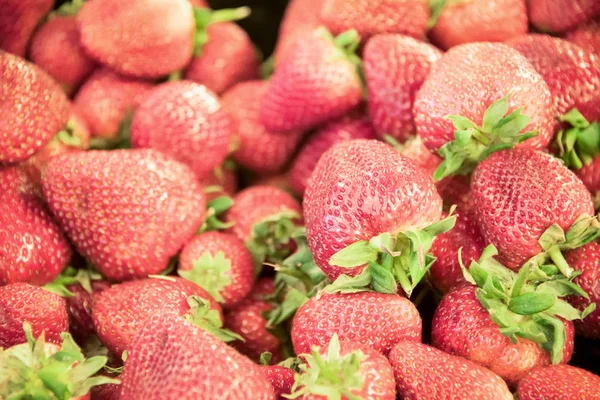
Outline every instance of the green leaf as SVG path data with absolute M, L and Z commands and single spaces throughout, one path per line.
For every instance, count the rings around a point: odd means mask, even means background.
M 197 296 L 190 296 L 187 300 L 190 307 L 189 313 L 185 315 L 185 319 L 202 329 L 212 334 L 224 342 L 229 342 L 237 340 L 245 341 L 243 337 L 233 332 L 223 328 L 223 323 L 218 311 L 210 308 L 210 303 L 206 300 Z
M 56 14 L 62 16 L 74 16 L 78 13 L 84 2 L 84 0 L 73 0 L 63 3 L 55 12 Z
M 355 276 L 341 275 L 332 283 L 324 288 L 323 292 L 328 294 L 339 293 L 354 293 L 368 290 L 368 288 L 372 281 L 372 277 L 367 267 L 361 273 Z
M 265 366 L 266 366 L 270 365 L 272 358 L 272 353 L 268 352 L 264 352 L 260 354 L 259 364 Z
M 566 342 L 566 331 L 563 322 L 556 317 L 544 314 L 540 314 L 540 316 L 534 319 L 546 338 L 546 342 L 540 344 L 541 346 L 550 353 L 551 360 L 552 364 L 558 364 L 562 361 L 565 342 Z
M 358 241 L 337 252 L 330 258 L 329 262 L 331 265 L 346 268 L 354 268 L 368 263 L 377 261 L 378 255 L 378 251 L 371 246 L 368 241 Z
M 272 327 L 283 323 L 291 318 L 299 308 L 309 300 L 309 298 L 306 294 L 295 288 L 290 288 L 286 293 L 283 301 L 275 308 L 270 311 L 267 315 L 267 326 Z
M 195 283 L 206 291 L 217 301 L 223 303 L 225 300 L 222 294 L 232 283 L 231 270 L 231 260 L 225 257 L 224 251 L 218 251 L 214 256 L 209 251 L 205 251 L 198 259 L 193 262 L 193 266 L 191 270 L 184 270 L 178 269 L 177 272 L 180 277 Z
M 562 300 L 558 300 L 553 304 L 554 305 L 545 311 L 551 315 L 555 315 L 567 320 L 571 321 L 581 319 L 581 312 L 573 307 L 568 303 Z
M 583 297 L 589 299 L 588 294 L 578 285 L 571 281 L 564 279 L 541 282 L 535 289 L 537 293 L 545 293 L 553 295 L 559 297 L 564 297 L 570 295 L 578 295 Z
M 509 310 L 520 315 L 530 315 L 542 312 L 547 310 L 554 306 L 557 300 L 555 296 L 545 293 L 525 293 L 511 298 L 509 304 Z
M 207 43 L 208 39 L 207 29 L 209 25 L 214 23 L 235 21 L 243 19 L 249 16 L 251 12 L 250 7 L 243 7 L 232 9 L 211 10 L 210 8 L 202 7 L 196 7 L 194 10 L 194 19 L 196 24 L 196 28 L 194 38 L 194 49 L 193 53 L 195 57 L 199 56 L 201 54 L 203 46 Z
M 205 221 L 197 233 L 207 232 L 206 231 L 222 230 L 227 229 L 235 225 L 235 222 L 230 222 L 226 223 L 220 220 L 221 215 L 225 213 L 234 203 L 232 198 L 228 196 L 221 196 L 207 203 L 207 215 Z
M 378 292 L 383 293 L 387 293 L 392 294 L 397 293 L 397 285 L 391 270 L 386 268 L 379 264 L 373 262 L 369 262 L 368 270 L 372 277 L 372 281 L 373 289 Z
M 482 126 L 483 130 L 487 132 L 491 132 L 499 123 L 508 111 L 509 104 L 508 103 L 509 96 L 508 95 L 498 100 L 497 100 L 490 105 L 484 113 Z

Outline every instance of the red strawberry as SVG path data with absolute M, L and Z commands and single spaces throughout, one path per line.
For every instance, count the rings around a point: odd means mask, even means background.
M 140 331 L 133 341 L 122 377 L 120 399 L 136 399 L 155 400 L 164 399 L 165 393 L 171 398 L 181 400 L 208 400 L 212 399 L 233 400 L 247 399 L 262 400 L 275 400 L 273 389 L 262 373 L 260 368 L 212 335 L 174 314 L 154 315 Z
M 26 56 L 28 44 L 33 33 L 38 24 L 52 8 L 54 4 L 54 0 L 31 0 L 27 1 L 15 0 L 5 0 L 2 4 L 2 9 L 0 12 L 0 50 L 4 50 L 22 57 Z
M 207 200 L 207 202 L 222 196 L 228 196 L 232 197 L 236 193 L 238 186 L 238 179 L 236 167 L 226 160 L 222 165 L 217 167 L 208 173 L 199 178 L 199 182 L 202 187 L 204 187 Z
M 190 64 L 186 67 L 184 75 L 186 79 L 205 85 L 208 89 L 219 95 L 232 87 L 237 83 L 258 78 L 259 72 L 259 64 L 257 51 L 246 32 L 233 22 L 209 24 L 207 29 L 208 41 L 202 47 L 200 54 L 192 60 Z
M 77 15 L 77 19 L 82 45 L 88 54 L 101 63 L 122 74 L 138 77 L 156 78 L 184 68 L 189 62 L 192 56 L 195 25 L 192 6 L 188 0 L 136 0 L 124 2 L 117 0 L 93 0 L 85 3 Z
M 596 400 L 600 399 L 600 377 L 588 371 L 575 367 L 567 365 L 553 365 L 533 371 L 524 378 L 519 385 L 517 393 L 520 400 L 535 400 L 539 399 L 550 400 L 575 399 Z
M 292 189 L 289 175 L 286 171 L 278 174 L 273 175 L 269 175 L 257 176 L 256 179 L 251 181 L 251 185 L 268 186 L 276 188 L 286 192 L 293 196 L 296 194 Z
M 237 137 L 237 149 L 233 154 L 233 158 L 242 166 L 254 172 L 263 174 L 276 172 L 280 171 L 291 158 L 302 137 L 303 131 L 291 132 L 285 135 L 271 132 L 259 121 L 260 107 L 265 94 L 270 84 L 265 81 L 249 81 L 238 84 L 224 94 L 221 102 L 232 118 L 233 130 Z
M 552 97 L 547 85 L 541 77 L 521 54 L 505 45 L 497 43 L 470 43 L 457 46 L 443 55 L 425 81 L 417 95 L 413 109 L 417 130 L 425 145 L 431 150 L 439 152 L 445 160 L 436 173 L 436 180 L 455 171 L 463 173 L 469 172 L 475 164 L 497 149 L 515 144 L 531 137 L 531 133 L 522 135 L 521 131 L 537 131 L 537 136 L 524 142 L 521 147 L 542 149 L 548 145 L 553 135 L 553 116 Z
M 26 282 L 38 285 L 43 285 L 53 280 L 65 267 L 71 256 L 70 246 L 43 202 L 39 189 L 26 177 L 24 172 L 17 167 L 5 167 L 0 169 L 0 242 L 0 286 L 16 282 Z
M 429 73 L 431 66 L 441 57 L 442 53 L 434 47 L 426 43 L 418 41 L 408 36 L 389 34 L 375 36 L 367 44 L 364 51 L 364 65 L 366 78 L 369 91 L 368 103 L 370 116 L 376 129 L 380 136 L 389 135 L 402 142 L 406 141 L 415 131 L 414 119 L 412 109 L 416 94 Z
M 70 105 L 67 98 L 56 82 L 38 67 L 14 55 L 0 51 L 0 77 L 3 83 L 0 89 L 0 135 L 3 139 L 0 145 L 0 163 L 10 163 L 25 160 L 41 148 L 67 124 L 70 111 Z
M 308 34 L 321 25 L 320 14 L 322 0 L 316 2 L 313 0 L 290 0 L 287 6 L 279 27 L 279 33 L 277 37 L 277 42 L 274 54 L 276 63 L 284 58 L 288 48 L 293 45 L 297 38 Z
M 429 15 L 429 8 L 426 1 L 418 0 L 324 0 L 320 16 L 323 23 L 332 33 L 339 34 L 350 29 L 356 29 L 361 37 L 365 40 L 374 35 L 384 33 L 397 33 L 409 35 L 418 39 L 424 39 L 426 26 Z
M 117 356 L 121 356 L 122 352 L 131 348 L 131 344 L 141 327 L 145 326 L 148 318 L 154 315 L 173 313 L 182 316 L 190 311 L 188 297 L 197 296 L 209 302 L 210 308 L 217 311 L 221 316 L 221 309 L 205 290 L 193 283 L 180 278 L 170 277 L 157 277 L 127 282 L 113 286 L 97 294 L 92 309 L 92 315 L 97 334 L 107 348 Z
M 597 21 L 589 21 L 588 23 L 584 24 L 569 32 L 565 36 L 565 38 L 570 41 L 581 47 L 585 50 L 589 52 L 595 53 L 600 55 L 600 21 L 596 20 Z
M 511 38 L 527 33 L 528 25 L 526 4 L 525 0 L 475 0 L 473 1 L 462 1 L 448 2 L 433 12 L 435 20 L 430 22 L 435 24 L 430 32 L 432 41 L 442 48 L 446 49 L 461 44 L 471 42 L 503 42 Z
M 528 0 L 529 20 L 535 27 L 543 31 L 556 32 L 563 32 L 569 30 L 586 21 L 600 15 L 600 4 L 595 0 Z
M 398 395 L 403 399 L 437 400 L 442 398 L 449 399 L 461 399 L 474 398 L 482 400 L 511 400 L 513 397 L 505 382 L 497 375 L 485 368 L 461 357 L 453 356 L 429 346 L 420 343 L 404 341 L 397 344 L 393 347 L 388 357 L 393 369 L 397 384 Z
M 600 206 L 600 156 L 595 156 L 592 160 L 588 165 L 584 165 L 579 169 L 575 173 L 581 180 L 592 195 L 597 210 Z
M 308 181 L 320 158 L 327 150 L 335 144 L 344 141 L 355 139 L 375 139 L 375 132 L 368 118 L 357 113 L 346 116 L 338 120 L 333 121 L 320 128 L 306 143 L 299 152 L 292 165 L 290 172 L 290 182 L 294 191 L 300 195 L 303 195 Z
M 1 312 L 0 327 L 0 348 L 7 348 L 27 341 L 23 327 L 23 322 L 28 322 L 31 326 L 34 336 L 38 337 L 44 332 L 47 340 L 52 343 L 61 343 L 60 333 L 68 331 L 69 326 L 66 307 L 64 299 L 57 295 L 41 288 L 27 283 L 12 283 L 5 286 L 0 286 L 0 308 Z
M 65 297 L 69 318 L 69 324 L 70 330 L 79 343 L 85 343 L 89 337 L 95 333 L 92 316 L 92 307 L 98 294 L 104 290 L 110 288 L 110 284 L 106 281 L 98 280 L 100 281 L 92 281 L 89 288 L 85 288 L 79 283 L 73 284 L 66 287 L 75 296 L 69 297 Z M 91 288 L 91 292 L 87 291 Z
M 473 174 L 472 187 L 472 194 L 479 227 L 487 242 L 493 244 L 498 250 L 501 262 L 510 268 L 516 269 L 529 259 L 544 251 L 552 252 L 551 257 L 554 262 L 560 254 L 556 246 L 566 246 L 570 243 L 561 243 L 558 238 L 552 237 L 547 240 L 542 238 L 542 234 L 555 223 L 565 232 L 583 215 L 591 216 L 595 214 L 590 194 L 581 181 L 560 160 L 540 151 L 524 149 L 515 149 L 495 153 L 479 165 Z M 571 237 L 569 242 L 574 245 L 580 237 Z M 566 275 L 571 275 L 559 265 Z
M 332 119 L 343 116 L 360 104 L 361 98 L 361 84 L 356 67 L 357 57 L 352 53 L 356 47 L 358 38 L 351 32 L 335 39 L 325 29 L 321 28 L 300 36 L 288 50 L 290 56 L 282 59 L 278 64 L 262 102 L 259 121 L 270 131 L 283 133 L 308 130 Z
M 80 45 L 79 34 L 76 21 L 74 16 L 55 16 L 47 21 L 35 34 L 32 39 L 30 53 L 31 60 L 59 82 L 67 94 L 73 93 L 79 86 L 92 72 L 96 67 L 95 62 L 85 54 Z
M 138 107 L 149 91 L 153 87 L 152 83 L 132 78 L 123 77 L 106 68 L 102 68 L 93 73 L 79 90 L 74 100 L 74 105 L 90 127 L 91 134 L 98 137 L 115 138 L 119 132 L 119 127 L 127 112 L 131 112 Z
M 283 396 L 291 394 L 295 379 L 295 375 L 294 371 L 288 368 L 276 365 L 267 365 L 265 366 L 261 366 L 261 369 L 266 378 L 270 383 L 274 391 L 276 400 L 284 400 L 288 398 Z
M 367 291 L 347 294 L 323 294 L 312 298 L 298 309 L 294 318 L 291 332 L 294 349 L 297 354 L 309 353 L 312 346 L 326 346 L 336 333 L 342 341 L 348 340 L 362 344 L 382 353 L 387 354 L 396 343 L 405 340 L 421 342 L 422 323 L 418 310 L 407 298 L 394 294 L 386 294 Z
M 52 211 L 81 254 L 85 257 L 109 280 L 123 280 L 142 277 L 160 272 L 166 268 L 169 261 L 199 228 L 204 220 L 205 197 L 193 174 L 189 168 L 153 150 L 117 150 L 70 153 L 52 158 L 45 170 L 43 181 L 44 193 Z
M 221 105 L 216 95 L 203 86 L 190 81 L 178 81 L 165 83 L 153 89 L 135 112 L 131 128 L 131 140 L 134 148 L 153 148 L 163 152 L 188 165 L 198 176 L 202 176 L 221 164 L 228 153 L 232 130 L 230 117 Z M 202 158 L 197 156 L 203 154 Z

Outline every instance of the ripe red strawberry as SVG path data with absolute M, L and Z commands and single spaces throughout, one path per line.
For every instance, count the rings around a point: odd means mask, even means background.
M 154 315 L 138 333 L 132 344 L 124 371 L 121 377 L 121 399 L 136 399 L 155 400 L 164 399 L 165 394 L 174 399 L 185 400 L 207 400 L 211 399 L 234 400 L 246 399 L 265 400 L 275 400 L 273 389 L 262 373 L 260 368 L 212 335 L 174 314 Z
M 283 59 L 288 49 L 298 38 L 308 34 L 321 25 L 320 14 L 322 0 L 316 2 L 313 0 L 290 0 L 286 8 L 280 24 L 274 56 L 276 63 Z
M 2 9 L 0 12 L 0 49 L 18 55 L 16 56 L 25 57 L 30 39 L 38 24 L 52 8 L 54 4 L 54 0 L 30 0 L 26 1 L 16 0 L 5 0 L 2 4 Z
M 74 16 L 54 16 L 38 29 L 31 41 L 30 56 L 31 60 L 59 82 L 67 94 L 72 94 L 79 86 L 92 72 L 96 68 L 96 64 L 84 51 L 80 44 L 77 24 Z
M 195 25 L 192 6 L 188 0 L 136 0 L 124 2 L 117 0 L 93 0 L 85 3 L 77 15 L 77 19 L 82 45 L 88 54 L 101 63 L 122 74 L 137 77 L 157 78 L 184 68 L 192 58 Z M 141 32 L 139 27 L 145 27 Z
M 443 398 L 452 399 L 458 399 L 475 398 L 483 400 L 509 400 L 513 397 L 505 382 L 497 375 L 491 371 L 466 359 L 448 354 L 429 346 L 415 342 L 403 341 L 393 347 L 388 357 L 393 369 L 396 380 L 398 396 L 403 399 L 411 399 L 434 400 Z
M 533 371 L 524 378 L 519 385 L 517 392 L 520 400 L 534 400 L 541 399 L 550 400 L 575 399 L 596 400 L 600 399 L 600 377 L 592 373 L 582 369 L 568 365 L 553 365 Z
M 283 396 L 291 394 L 295 379 L 295 375 L 294 371 L 288 368 L 276 365 L 267 365 L 265 366 L 261 366 L 261 369 L 266 378 L 270 383 L 273 388 L 275 395 L 275 400 L 284 400 L 288 398 Z
M 326 346 L 336 333 L 341 341 L 347 340 L 366 345 L 375 350 L 387 354 L 396 343 L 405 340 L 421 342 L 422 322 L 418 311 L 411 301 L 404 297 L 394 294 L 386 294 L 367 291 L 347 294 L 323 294 L 312 298 L 298 309 L 294 318 L 291 332 L 294 349 L 297 354 L 309 353 L 312 346 Z
M 374 36 L 366 45 L 364 51 L 364 64 L 366 79 L 369 91 L 368 103 L 369 113 L 374 126 L 381 137 L 388 135 L 399 141 L 403 142 L 415 133 L 415 127 L 412 109 L 416 94 L 429 73 L 431 67 L 443 54 L 436 48 L 426 43 L 418 41 L 408 36 L 392 34 Z
M 537 131 L 537 136 L 523 142 L 520 147 L 544 149 L 553 137 L 553 117 L 552 96 L 544 80 L 521 54 L 505 45 L 498 43 L 469 43 L 455 47 L 443 55 L 425 81 L 417 95 L 413 109 L 417 130 L 425 145 L 431 150 L 439 152 L 445 161 L 436 172 L 436 180 L 455 171 L 463 173 L 469 172 L 475 164 L 497 149 L 515 144 L 531 137 L 530 131 Z
M 195 172 L 197 176 L 202 176 L 221 164 L 228 153 L 232 132 L 231 119 L 220 103 L 218 97 L 204 86 L 190 81 L 176 81 L 162 84 L 151 91 L 134 114 L 131 129 L 131 140 L 134 148 L 153 148 L 165 153 L 186 164 Z M 202 157 L 197 156 L 202 153 Z
M 236 168 L 236 166 L 226 160 L 222 165 L 217 167 L 208 173 L 199 178 L 199 183 L 205 190 L 207 202 L 222 196 L 234 196 L 238 188 L 238 178 Z
M 590 21 L 565 34 L 565 38 L 571 42 L 581 47 L 585 50 L 600 55 L 600 21 L 596 20 L 597 21 Z
M 358 41 L 354 31 L 334 39 L 325 29 L 320 28 L 299 37 L 288 49 L 290 56 L 282 59 L 278 64 L 262 103 L 259 121 L 270 131 L 283 133 L 308 130 L 330 120 L 343 116 L 360 104 L 361 98 L 361 83 L 356 69 L 357 57 L 353 53 Z
M 495 153 L 479 165 L 473 174 L 472 185 L 472 194 L 479 227 L 487 242 L 492 244 L 498 249 L 500 261 L 508 267 L 516 269 L 529 259 L 547 250 L 555 263 L 560 254 L 558 247 L 570 244 L 553 237 L 545 244 L 542 234 L 555 223 L 566 232 L 582 215 L 593 216 L 594 210 L 590 194 L 581 181 L 559 160 L 546 153 L 540 151 L 525 149 L 514 149 Z M 575 244 L 580 237 L 571 237 L 568 242 Z
M 600 207 L 600 195 L 599 197 L 600 189 L 600 156 L 595 156 L 592 160 L 588 165 L 584 165 L 579 169 L 575 171 L 576 174 L 581 180 L 592 195 L 594 200 L 596 210 Z
M 460 44 L 471 42 L 503 42 L 511 38 L 527 33 L 528 25 L 526 4 L 525 0 L 476 0 L 472 1 L 459 1 L 442 3 L 441 9 L 434 10 L 435 19 L 430 34 L 433 42 L 443 49 L 447 49 Z
M 303 135 L 301 131 L 293 132 L 283 135 L 269 131 L 259 120 L 260 111 L 262 100 L 269 86 L 269 82 L 256 80 L 237 84 L 223 95 L 222 102 L 223 106 L 232 117 L 232 130 L 236 136 L 237 148 L 232 157 L 242 166 L 254 172 L 262 174 L 272 173 L 280 171 L 291 158 Z
M 45 170 L 43 181 L 44 194 L 53 213 L 80 253 L 85 257 L 108 279 L 117 281 L 143 277 L 160 272 L 167 267 L 170 257 L 174 256 L 198 229 L 204 220 L 205 197 L 191 169 L 153 150 L 116 150 L 70 153 L 52 158 Z
M 53 280 L 65 267 L 71 256 L 70 246 L 43 202 L 41 192 L 26 176 L 22 169 L 18 167 L 5 167 L 0 169 L 0 239 L 2 243 L 0 247 L 0 286 L 16 282 L 26 282 L 38 285 L 43 285 Z
M 110 288 L 110 284 L 103 280 L 91 281 L 90 287 L 86 289 L 82 285 L 78 283 L 66 286 L 66 287 L 74 296 L 65 297 L 66 304 L 69 317 L 69 327 L 70 331 L 79 343 L 86 343 L 87 339 L 95 333 L 92 316 L 92 307 L 98 294 L 104 290 Z M 91 288 L 91 292 L 87 291 Z
M 0 51 L 0 77 L 3 83 L 0 89 L 0 135 L 3 139 L 0 145 L 0 163 L 11 163 L 25 160 L 41 148 L 67 124 L 70 111 L 70 105 L 67 98 L 56 82 L 38 67 L 12 54 Z
M 331 122 L 325 125 L 316 132 L 304 145 L 299 152 L 294 161 L 290 170 L 290 183 L 294 191 L 299 195 L 303 195 L 308 181 L 320 158 L 327 150 L 335 144 L 344 141 L 355 139 L 375 139 L 375 132 L 371 123 L 368 118 L 358 113 L 353 113 L 342 118 Z
M 141 327 L 145 326 L 149 317 L 171 313 L 182 316 L 190 311 L 188 297 L 197 296 L 209 302 L 210 308 L 217 311 L 221 315 L 221 308 L 210 296 L 206 291 L 197 285 L 181 278 L 171 277 L 159 277 L 137 280 L 116 285 L 97 294 L 92 309 L 92 315 L 97 334 L 106 347 L 117 356 L 121 356 L 122 352 L 131 348 L 131 344 Z
M 128 112 L 133 112 L 139 105 L 153 86 L 152 83 L 137 79 L 121 76 L 106 68 L 102 68 L 95 71 L 85 82 L 78 92 L 74 100 L 75 106 L 87 123 L 93 136 L 109 138 L 115 138 L 119 132 L 119 126 Z
M 65 300 L 58 295 L 27 283 L 11 283 L 5 286 L 0 286 L 0 310 L 2 310 L 2 317 L 0 321 L 0 348 L 7 348 L 27 341 L 23 327 L 23 322 L 29 322 L 34 336 L 38 337 L 43 331 L 47 340 L 52 343 L 61 343 L 60 333 L 68 331 L 69 326 Z
M 429 8 L 427 2 L 420 0 L 323 0 L 320 17 L 323 23 L 333 34 L 339 34 L 350 29 L 356 29 L 363 40 L 365 40 L 374 35 L 384 33 L 397 33 L 409 35 L 418 39 L 424 39 L 429 12 Z
M 586 21 L 600 15 L 600 4 L 595 0 L 528 0 L 529 21 L 539 30 L 553 32 L 563 32 L 569 30 Z

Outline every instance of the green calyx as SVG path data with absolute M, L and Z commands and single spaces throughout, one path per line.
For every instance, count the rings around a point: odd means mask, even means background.
M 73 293 L 67 289 L 67 286 L 79 283 L 87 292 L 91 294 L 93 290 L 91 284 L 95 280 L 102 280 L 103 278 L 101 274 L 91 269 L 76 269 L 72 266 L 68 266 L 51 282 L 43 286 L 44 289 L 51 292 L 59 295 L 63 297 L 74 297 Z
M 55 11 L 51 14 L 61 16 L 75 16 L 83 5 L 85 0 L 72 0 L 64 3 Z
M 438 153 L 444 159 L 434 173 L 434 180 L 438 181 L 447 176 L 454 174 L 465 175 L 474 170 L 477 164 L 485 159 L 494 152 L 512 148 L 516 144 L 520 143 L 537 135 L 537 132 L 520 132 L 530 123 L 530 117 L 521 113 L 521 107 L 507 115 L 509 106 L 509 94 L 491 104 L 484 113 L 482 125 L 478 126 L 470 120 L 460 115 L 450 115 L 445 118 L 452 121 L 456 129 L 454 133 L 454 140 L 441 147 Z
M 86 359 L 69 333 L 62 333 L 61 337 L 63 341 L 61 348 L 53 355 L 50 347 L 46 344 L 43 332 L 37 340 L 32 336 L 31 327 L 28 323 L 24 323 L 24 328 L 27 338 L 27 343 L 17 345 L 5 350 L 0 350 L 0 398 L 11 400 L 21 399 L 60 400 L 68 400 L 72 398 L 88 394 L 92 387 L 112 383 L 117 384 L 121 381 L 102 376 L 93 376 L 103 368 L 107 361 L 107 357 L 97 356 Z
M 600 152 L 600 123 L 597 122 L 589 123 L 581 113 L 577 109 L 573 109 L 558 118 L 562 122 L 569 125 L 558 132 L 556 139 L 556 143 L 559 150 L 559 156 L 568 168 L 579 169 L 585 165 L 589 165 L 592 161 Z
M 449 216 L 420 230 L 415 230 L 400 232 L 396 234 L 384 233 L 374 237 L 367 241 L 358 241 L 339 251 L 330 258 L 329 264 L 344 268 L 354 268 L 366 265 L 362 273 L 353 277 L 342 275 L 334 282 L 323 290 L 327 293 L 348 293 L 367 290 L 371 289 L 383 293 L 398 293 L 398 283 L 409 298 L 413 291 L 429 270 L 435 259 L 429 252 L 433 241 L 437 236 L 450 230 L 455 226 L 456 218 L 451 211 Z
M 77 148 L 84 148 L 80 138 L 75 135 L 75 127 L 73 121 L 69 120 L 65 128 L 60 131 L 55 135 L 53 139 L 67 146 Z
M 590 298 L 578 285 L 572 282 L 573 277 L 567 278 L 553 265 L 539 265 L 534 262 L 528 262 L 516 273 L 501 264 L 493 258 L 497 253 L 496 248 L 491 244 L 483 252 L 478 262 L 472 262 L 468 270 L 462 266 L 465 279 L 472 284 L 477 286 L 476 295 L 481 304 L 489 313 L 491 318 L 499 327 L 501 333 L 515 343 L 519 337 L 533 341 L 550 353 L 552 364 L 561 363 L 563 356 L 563 351 L 566 341 L 566 333 L 564 324 L 561 318 L 570 321 L 584 318 L 595 309 L 595 302 L 582 311 L 577 310 L 562 298 L 570 295 Z
M 184 270 L 178 269 L 178 276 L 195 283 L 206 291 L 218 302 L 222 303 L 224 300 L 222 293 L 226 287 L 230 285 L 232 281 L 230 272 L 231 270 L 231 260 L 225 257 L 225 254 L 221 251 L 217 252 L 214 256 L 210 252 L 206 251 L 194 262 L 191 270 Z
M 97 137 L 91 137 L 89 144 L 89 149 L 107 150 L 120 149 L 127 149 L 131 148 L 131 127 L 134 115 L 133 109 L 128 109 L 124 114 L 119 126 L 118 131 L 113 138 Z
M 184 317 L 187 320 L 198 327 L 212 334 L 224 342 L 229 342 L 237 340 L 244 341 L 243 337 L 233 332 L 223 328 L 223 322 L 218 311 L 211 308 L 209 301 L 206 300 L 198 296 L 190 296 L 187 300 L 190 310 Z
M 300 373 L 295 375 L 295 381 L 290 395 L 283 395 L 287 398 L 292 399 L 310 395 L 320 396 L 332 400 L 346 399 L 351 400 L 359 400 L 363 398 L 353 393 L 361 390 L 365 383 L 365 378 L 360 372 L 361 362 L 367 358 L 361 350 L 342 355 L 340 353 L 340 345 L 337 335 L 333 335 L 325 355 L 321 355 L 319 348 L 313 348 L 310 355 L 303 355 L 305 362 L 299 365 Z
M 196 25 L 196 30 L 194 36 L 194 56 L 196 57 L 200 55 L 203 47 L 209 40 L 207 30 L 208 26 L 214 23 L 227 22 L 231 22 L 241 20 L 249 16 L 251 12 L 250 7 L 242 7 L 233 9 L 211 10 L 212 9 L 201 7 L 203 8 L 194 8 L 194 17 Z
M 233 226 L 234 222 L 225 223 L 219 219 L 234 203 L 233 199 L 228 196 L 221 196 L 208 202 L 206 218 L 199 230 L 198 233 L 207 232 L 205 231 L 223 230 Z M 216 187 L 209 187 L 204 190 L 208 189 L 208 191 L 215 190 Z

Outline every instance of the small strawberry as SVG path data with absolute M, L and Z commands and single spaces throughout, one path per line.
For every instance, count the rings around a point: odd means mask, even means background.
M 0 321 L 0 348 L 8 348 L 12 346 L 27 342 L 27 338 L 23 329 L 23 323 L 27 322 L 31 325 L 34 336 L 39 336 L 44 332 L 46 337 L 49 342 L 57 344 L 61 342 L 61 333 L 68 331 L 69 325 L 66 307 L 64 299 L 57 295 L 39 287 L 24 283 L 12 283 L 5 286 L 0 286 L 0 307 L 2 317 Z
M 368 118 L 358 113 L 353 113 L 342 118 L 331 122 L 325 125 L 312 135 L 309 139 L 303 146 L 296 157 L 291 167 L 289 176 L 291 185 L 295 193 L 303 195 L 308 181 L 320 158 L 327 150 L 335 144 L 344 141 L 355 139 L 375 139 L 375 132 L 371 123 Z
M 567 31 L 588 20 L 600 15 L 600 4 L 595 0 L 528 0 L 528 10 L 530 23 L 540 30 L 557 33 Z
M 536 400 L 540 399 L 549 400 L 575 399 L 596 400 L 600 399 L 600 377 L 592 373 L 582 369 L 568 365 L 554 365 L 534 370 L 521 381 L 518 387 L 517 393 L 520 400 Z
M 415 133 L 415 127 L 412 109 L 416 94 L 427 76 L 433 64 L 441 57 L 442 53 L 436 48 L 426 43 L 418 41 L 408 36 L 392 34 L 375 36 L 367 42 L 364 51 L 364 67 L 369 94 L 368 101 L 369 114 L 377 131 L 381 137 L 388 135 L 399 141 L 403 142 Z
M 284 135 L 271 132 L 259 121 L 259 117 L 262 100 L 269 87 L 269 82 L 255 80 L 237 84 L 223 95 L 222 100 L 223 106 L 232 117 L 232 131 L 236 134 L 237 149 L 232 156 L 234 160 L 244 167 L 254 172 L 262 174 L 272 173 L 280 171 L 292 157 L 303 135 L 301 131 L 288 133 Z
M 322 1 L 315 2 L 314 0 L 290 0 L 287 5 L 285 12 L 281 21 L 277 38 L 277 42 L 274 54 L 275 64 L 284 58 L 288 48 L 293 45 L 297 38 L 308 34 L 321 25 L 320 12 L 322 5 Z
M 25 57 L 30 39 L 39 23 L 52 8 L 54 4 L 54 0 L 30 0 L 26 1 L 18 0 L 6 0 L 2 2 L 2 8 L 0 11 L 0 49 L 14 54 L 20 57 Z
M 600 20 L 593 20 L 579 26 L 575 29 L 566 33 L 565 38 L 569 41 L 581 47 L 586 51 L 600 55 Z
M 134 148 L 152 148 L 163 152 L 188 165 L 198 176 L 202 176 L 221 164 L 228 153 L 232 132 L 231 119 L 214 93 L 202 85 L 189 81 L 177 81 L 162 84 L 153 89 L 135 112 L 131 127 L 131 141 Z M 197 156 L 203 154 L 202 158 Z
M 295 374 L 293 370 L 282 366 L 274 365 L 263 365 L 261 369 L 266 378 L 270 383 L 273 388 L 275 395 L 275 400 L 285 400 L 288 398 L 283 395 L 290 395 L 295 381 Z
M 205 211 L 205 197 L 191 169 L 153 150 L 116 150 L 70 153 L 52 158 L 45 170 L 43 180 L 44 194 L 53 213 L 80 253 L 85 257 L 108 279 L 117 281 L 143 277 L 160 272 L 166 268 L 169 261 L 193 235 L 203 223 Z
M 288 49 L 290 56 L 282 59 L 278 64 L 262 102 L 260 116 L 260 122 L 270 131 L 282 133 L 308 130 L 330 120 L 343 116 L 360 104 L 362 91 L 361 84 L 356 65 L 359 61 L 354 52 L 358 43 L 358 38 L 354 30 L 334 38 L 323 28 L 319 28 L 298 38 Z
M 107 281 L 101 280 L 94 280 L 86 284 L 78 283 L 71 284 L 65 287 L 75 296 L 67 296 L 65 299 L 69 316 L 69 323 L 70 331 L 79 343 L 86 343 L 89 337 L 95 333 L 95 329 L 92 317 L 92 308 L 99 293 L 111 287 Z
M 491 371 L 466 359 L 448 354 L 427 345 L 415 342 L 403 341 L 393 347 L 388 357 L 393 369 L 397 385 L 397 392 L 401 399 L 437 400 L 442 398 L 451 399 L 465 399 L 470 398 L 484 400 L 511 400 L 513 397 L 505 382 L 497 375 Z

